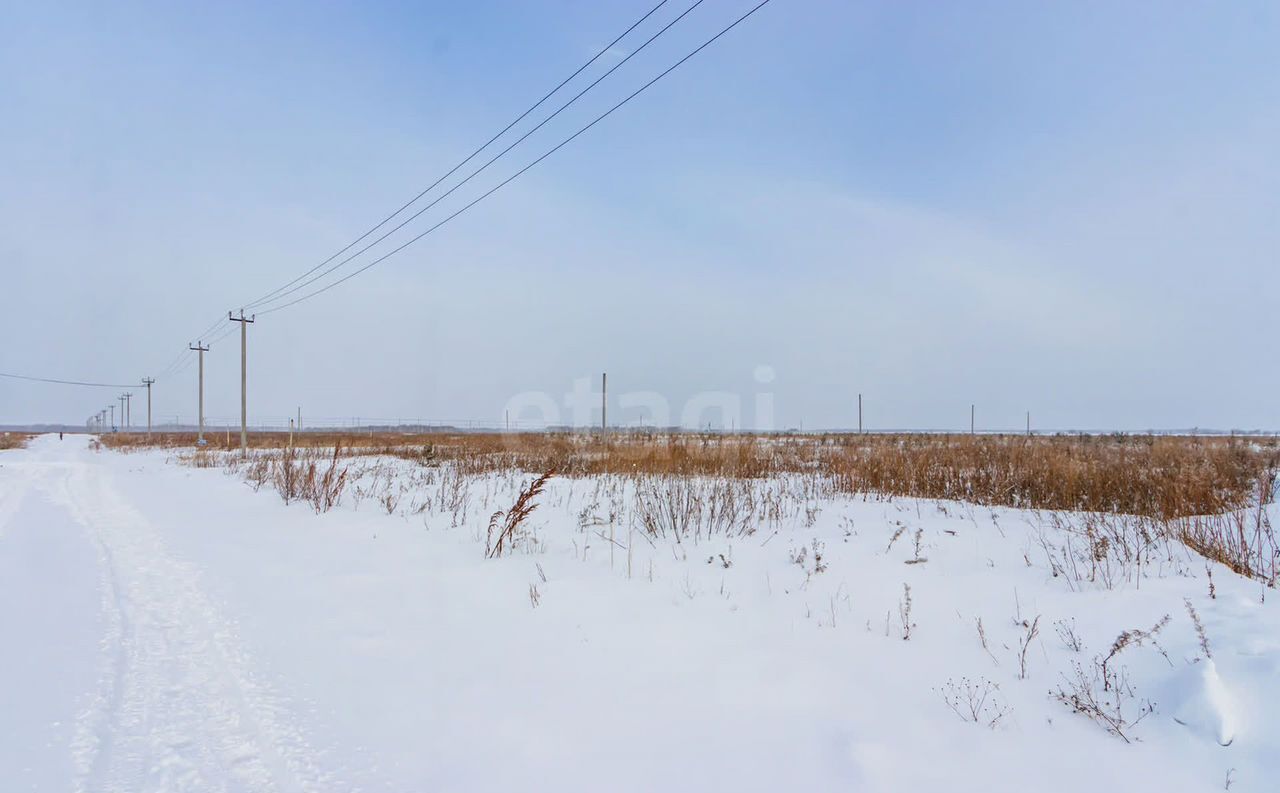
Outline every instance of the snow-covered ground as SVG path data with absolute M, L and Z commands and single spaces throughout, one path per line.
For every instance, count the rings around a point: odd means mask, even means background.
M 269 485 L 255 492 L 240 476 L 177 464 L 164 452 L 125 454 L 91 450 L 85 437 L 44 436 L 0 458 L 0 790 L 94 791 L 829 790 L 901 791 L 1275 790 L 1280 774 L 1280 620 L 1273 592 L 1214 566 L 1212 598 L 1204 562 L 1180 549 L 1110 587 L 1054 573 L 1043 544 L 1056 542 L 1044 515 L 917 500 L 828 497 L 762 519 L 755 533 L 688 540 L 650 539 L 635 525 L 634 494 L 618 481 L 552 479 L 513 554 L 485 559 L 490 513 L 508 508 L 529 477 L 493 475 L 464 485 L 402 461 L 366 465 L 337 510 L 318 515 L 305 503 L 284 504 Z M 1122 631 L 1155 627 L 1170 617 L 1152 640 L 1122 650 L 1108 664 L 1128 681 L 1120 702 L 1129 719 L 1155 709 L 1120 737 L 1059 701 L 1080 669 L 1088 679 Z M 1207 659 L 1183 598 L 1199 613 L 1212 656 Z

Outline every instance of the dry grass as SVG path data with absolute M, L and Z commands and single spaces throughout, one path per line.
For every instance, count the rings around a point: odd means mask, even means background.
M 504 550 L 509 551 L 522 525 L 537 507 L 536 499 L 543 491 L 547 483 L 556 472 L 547 471 L 520 490 L 515 502 L 509 510 L 496 512 L 491 516 L 486 539 L 486 558 L 496 558 L 502 556 Z
M 879 436 L 870 441 L 845 442 L 829 465 L 841 490 L 967 501 L 971 503 L 1040 509 L 1084 511 L 1147 516 L 1160 519 L 1219 513 L 1248 504 L 1279 458 L 1274 438 L 1264 443 L 1227 438 L 1132 436 L 915 436 Z
M 4 432 L 0 434 L 0 450 L 15 449 L 25 447 L 32 435 L 24 433 Z
M 1247 508 L 1239 508 L 1217 515 L 1198 515 L 1170 521 L 1171 535 L 1206 558 L 1221 563 L 1238 574 L 1262 581 L 1274 587 L 1280 579 L 1280 541 L 1261 500 Z M 1271 481 L 1264 481 L 1262 492 L 1273 493 Z
M 468 475 L 517 470 L 536 473 L 554 469 L 565 477 L 666 475 L 752 479 L 799 473 L 826 477 L 837 491 L 964 501 L 984 505 L 1138 515 L 1164 520 L 1188 516 L 1221 514 L 1253 503 L 1280 460 L 1276 439 L 1124 435 L 1093 436 L 827 435 L 611 434 L 607 440 L 583 433 L 434 433 L 424 434 L 307 432 L 293 435 L 294 446 L 303 449 L 342 447 L 348 455 L 388 455 L 431 465 L 449 462 Z M 105 435 L 102 442 L 115 449 L 194 446 L 194 434 L 157 433 L 150 445 L 142 434 Z M 252 433 L 249 442 L 255 450 L 287 447 L 289 433 Z M 226 433 L 206 432 L 209 450 L 227 449 Z M 238 434 L 230 434 L 230 448 L 238 448 Z
M 1070 588 L 1111 588 L 1135 582 L 1151 570 L 1180 569 L 1186 562 L 1177 552 L 1182 547 L 1273 587 L 1280 579 L 1280 542 L 1262 505 L 1274 501 L 1280 452 L 1276 439 L 1186 436 L 793 435 L 611 433 L 607 438 L 585 433 L 469 433 L 452 431 L 423 434 L 306 432 L 294 435 L 291 448 L 288 433 L 254 433 L 248 459 L 228 452 L 226 434 L 208 433 L 209 446 L 193 452 L 194 434 L 156 434 L 150 446 L 174 448 L 186 464 L 240 469 L 252 486 L 273 483 L 287 501 L 302 497 L 322 512 L 338 500 L 314 497 L 328 492 L 320 462 L 336 477 L 343 460 L 359 460 L 352 499 L 373 498 L 390 514 L 406 499 L 410 511 L 439 511 L 461 526 L 473 506 L 470 485 L 492 474 L 509 481 L 551 470 L 568 479 L 594 479 L 594 493 L 579 519 L 583 526 L 614 525 L 627 500 L 642 537 L 680 542 L 747 535 L 792 524 L 813 525 L 825 502 L 842 494 L 885 499 L 909 497 L 1032 510 L 1038 533 L 1036 539 L 1054 575 L 1063 577 Z M 125 451 L 148 446 L 143 434 L 104 435 L 104 444 Z M 413 473 L 384 471 L 388 457 L 411 461 Z M 913 563 L 925 562 L 918 533 Z M 907 529 L 901 525 L 885 552 Z
M 299 500 L 308 501 L 317 513 L 327 512 L 337 506 L 348 482 L 349 467 L 340 445 L 335 444 L 331 453 L 318 447 L 301 450 L 290 448 L 279 454 L 258 453 L 242 463 L 233 455 L 199 455 L 205 461 L 216 460 L 221 456 L 222 462 L 242 470 L 245 478 L 256 490 L 267 484 L 273 485 L 286 504 Z
M 1157 640 L 1158 634 L 1170 623 L 1170 617 L 1166 615 L 1149 630 L 1131 629 L 1120 633 L 1105 656 L 1096 656 L 1088 666 L 1077 662 L 1072 663 L 1073 675 L 1063 675 L 1063 683 L 1050 694 L 1077 713 L 1092 719 L 1109 732 L 1128 743 L 1132 742 L 1130 735 L 1133 727 L 1155 711 L 1155 703 L 1138 695 L 1123 667 L 1118 668 L 1111 663 L 1125 650 L 1150 644 L 1167 659 L 1167 655 Z

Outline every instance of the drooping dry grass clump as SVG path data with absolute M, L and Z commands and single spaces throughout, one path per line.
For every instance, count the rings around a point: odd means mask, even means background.
M 1169 533 L 1178 540 L 1206 558 L 1223 564 L 1238 574 L 1262 581 L 1273 587 L 1280 581 L 1280 541 L 1264 507 L 1268 494 L 1273 494 L 1274 474 L 1264 479 L 1256 502 L 1248 507 L 1240 507 L 1221 514 L 1181 517 L 1169 523 Z

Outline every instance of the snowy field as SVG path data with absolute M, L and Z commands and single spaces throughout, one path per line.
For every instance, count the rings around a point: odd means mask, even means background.
M 246 483 L 243 471 L 193 467 L 160 450 L 127 454 L 92 449 L 86 437 L 42 436 L 0 458 L 0 791 L 462 791 L 466 790 L 985 791 L 1275 791 L 1280 784 L 1280 618 L 1274 592 L 1175 546 L 1158 549 L 1140 569 L 1064 570 L 1062 516 L 921 500 L 816 496 L 802 480 L 756 484 L 751 533 L 707 519 L 699 537 L 650 536 L 643 528 L 635 486 L 620 479 L 551 479 L 506 554 L 486 559 L 491 514 L 509 509 L 533 476 L 492 475 L 468 481 L 403 461 L 362 461 L 337 508 L 323 514 Z M 1118 724 L 1074 712 L 1072 697 L 1091 696 Z M 1137 630 L 1105 664 L 1119 635 Z

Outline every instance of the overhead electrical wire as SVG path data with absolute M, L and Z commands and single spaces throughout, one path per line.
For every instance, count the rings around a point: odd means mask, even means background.
M 116 383 L 106 383 L 30 376 L 0 372 L 0 377 L 36 382 L 89 387 L 124 388 L 128 388 L 137 387 L 137 383 L 122 384 Z
M 433 182 L 421 192 L 328 258 L 289 282 L 244 306 L 244 308 L 253 308 L 279 296 L 279 293 L 306 278 L 355 246 L 399 215 L 481 153 L 558 92 L 566 85 L 608 52 L 628 35 L 664 6 L 669 0 L 661 0 L 607 45 L 601 48 L 589 59 L 487 141 Z M 223 321 L 220 317 L 216 322 L 197 337 L 198 341 L 210 334 Z M 184 350 L 167 369 L 172 369 L 190 350 Z
M 176 374 L 184 369 L 189 359 L 185 356 L 188 354 L 184 352 L 174 359 L 168 366 L 156 373 L 155 378 L 158 381 L 166 381 L 168 377 Z
M 237 326 L 228 324 L 228 326 L 214 335 L 212 338 L 205 342 L 205 346 L 212 347 L 212 345 L 226 338 L 234 332 L 237 328 Z
M 184 359 L 190 354 L 191 350 L 188 348 L 184 348 L 164 367 L 154 376 L 158 379 L 163 379 L 176 370 Z
M 283 290 L 268 300 L 260 300 L 255 306 L 274 303 L 322 279 L 373 248 L 435 206 L 465 185 L 555 118 L 673 27 L 706 0 L 696 0 L 690 6 L 553 112 L 445 192 L 423 206 L 396 226 L 356 252 L 319 273 Z
M 155 375 L 155 379 L 159 381 L 176 374 L 184 369 L 186 361 L 193 351 L 189 348 L 184 348 Z M 220 319 L 212 324 L 196 337 L 196 342 L 201 343 L 226 320 Z
M 220 316 L 219 318 L 201 333 L 196 336 L 195 341 L 198 343 L 202 341 L 212 333 L 219 328 L 222 327 L 222 323 L 228 321 Z
M 419 234 L 397 247 L 338 279 L 288 302 L 256 312 L 263 315 L 279 311 L 317 296 L 363 272 L 403 250 L 454 219 L 502 188 L 593 127 L 713 43 L 770 2 L 770 0 L 763 0 L 695 49 L 573 134 L 497 185 Z
M 171 372 L 170 371 L 169 376 L 176 376 L 190 368 L 192 362 L 196 360 L 196 356 L 193 355 L 186 359 L 177 367 Z
M 767 5 L 771 0 L 762 0 L 686 55 L 590 122 L 487 191 L 412 238 L 332 282 L 279 305 L 270 305 L 315 283 L 369 250 L 470 181 L 562 112 L 705 1 L 698 0 L 651 37 L 533 128 L 443 194 L 356 253 L 322 272 L 315 274 L 393 220 L 466 165 L 552 97 L 666 4 L 669 0 L 661 0 L 627 29 L 492 137 L 414 197 L 335 253 L 299 276 L 248 304 L 244 308 L 267 307 L 256 313 L 269 314 L 296 305 L 324 293 L 393 256 L 450 222 L 516 179 L 617 111 Z M 44 382 L 103 387 L 133 387 L 125 385 L 29 377 L 0 373 L 4 376 Z M 181 352 L 165 369 L 170 376 L 186 369 L 194 358 L 189 349 Z M 221 317 L 201 334 L 199 340 L 211 344 L 226 337 L 232 328 L 216 333 L 206 342 L 203 338 L 215 331 L 223 321 Z
M 704 2 L 697 0 L 688 8 L 559 108 L 453 187 L 370 244 L 318 275 L 314 274 L 380 229 L 454 174 L 538 108 L 668 2 L 661 0 L 626 30 L 491 138 L 410 200 L 328 258 L 297 277 L 245 306 L 253 308 L 272 303 L 303 289 L 335 271 L 380 243 L 463 186 L 553 119 Z M 326 292 L 402 251 L 456 218 L 501 189 L 601 122 L 725 35 L 770 2 L 762 0 L 679 60 L 575 132 L 487 191 L 407 241 L 326 285 L 281 304 L 268 307 L 256 313 L 269 314 L 296 305 Z M 0 377 L 35 382 L 86 387 L 131 388 L 137 385 L 41 377 L 0 372 Z M 193 357 L 190 349 L 180 352 L 161 372 L 174 375 L 188 367 Z M 202 338 L 215 331 L 224 320 L 220 317 L 196 339 L 209 346 L 230 334 L 230 326 L 206 341 Z
M 249 309 L 266 302 L 278 293 L 310 275 L 350 249 L 389 222 L 455 173 L 544 103 L 611 49 L 666 4 L 669 0 L 661 0 L 656 5 L 562 81 L 483 144 L 407 202 L 330 257 L 286 284 L 247 304 L 242 308 Z
M 195 351 L 188 347 L 178 353 L 155 377 L 157 381 L 173 376 L 185 370 L 195 358 Z M 218 322 L 208 328 L 198 337 L 197 342 L 207 347 L 224 338 L 233 330 L 234 326 L 229 325 L 215 333 L 210 338 L 210 333 L 219 328 L 220 324 L 227 321 L 219 318 Z

